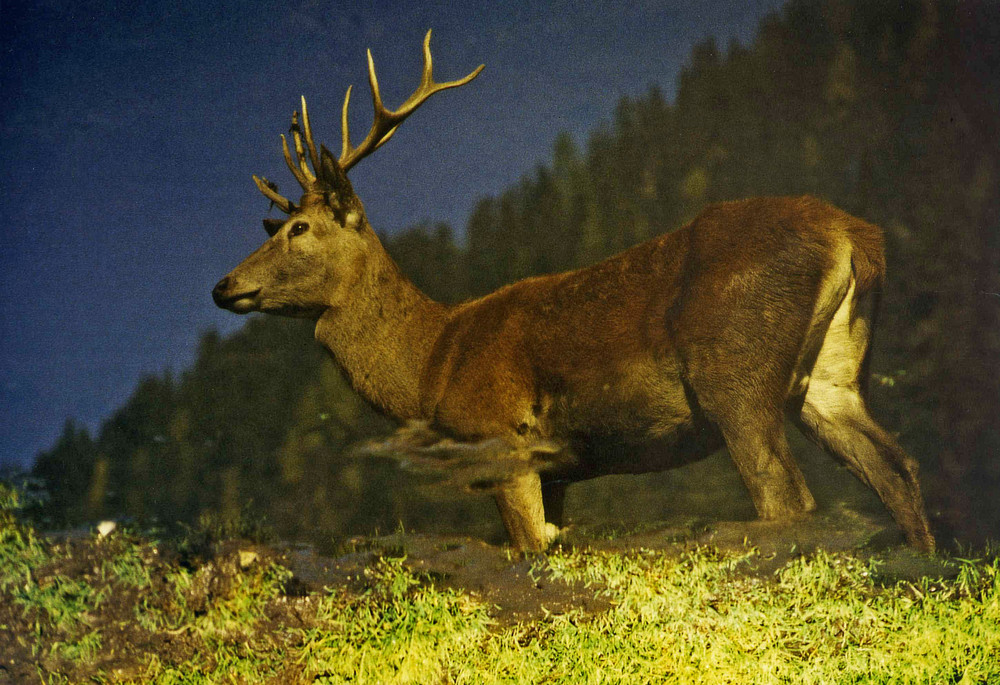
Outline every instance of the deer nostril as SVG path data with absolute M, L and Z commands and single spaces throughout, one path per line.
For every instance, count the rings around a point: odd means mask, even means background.
M 220 299 L 224 299 L 224 293 L 228 290 L 230 283 L 229 275 L 221 279 L 215 286 L 212 292 L 213 299 L 218 303 Z

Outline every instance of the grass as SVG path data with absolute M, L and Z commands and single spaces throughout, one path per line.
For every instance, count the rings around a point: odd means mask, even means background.
M 601 611 L 538 612 L 536 618 L 501 624 L 482 597 L 414 571 L 411 558 L 376 557 L 353 581 L 313 592 L 295 591 L 295 579 L 278 555 L 242 563 L 238 545 L 222 546 L 204 559 L 172 555 L 157 543 L 118 533 L 71 547 L 51 543 L 17 521 L 9 505 L 0 517 L 0 632 L 12 636 L 4 645 L 20 661 L 0 665 L 28 682 L 245 683 L 706 683 L 1000 683 L 1000 564 L 993 550 L 951 561 L 949 578 L 894 579 L 880 559 L 821 552 L 795 557 L 770 572 L 757 550 L 725 551 L 704 547 L 684 552 L 559 550 L 535 559 L 528 573 L 540 582 L 572 584 L 606 600 Z
M 996 561 L 981 567 L 976 585 L 925 581 L 923 590 L 903 582 L 884 587 L 878 583 L 877 564 L 821 553 L 792 561 L 767 578 L 739 574 L 740 565 L 753 555 L 720 555 L 704 548 L 673 561 L 657 555 L 574 555 L 553 559 L 564 578 L 603 583 L 617 604 L 611 612 L 583 625 L 570 620 L 552 624 L 542 641 L 549 644 L 587 645 L 593 659 L 565 660 L 545 653 L 535 674 L 547 682 L 645 682 L 652 677 L 662 682 L 713 683 L 996 682 L 1000 677 L 1000 610 Z
M 398 561 L 384 561 L 372 575 L 373 589 L 351 602 L 341 603 L 333 595 L 324 599 L 326 610 L 306 641 L 300 659 L 309 666 L 303 674 L 305 682 L 399 683 L 414 682 L 491 683 L 748 683 L 987 683 L 1000 681 L 1000 611 L 997 563 L 974 565 L 976 578 L 963 581 L 879 584 L 878 563 L 820 553 L 790 562 L 770 578 L 743 573 L 754 554 L 723 554 L 703 548 L 674 559 L 641 551 L 631 554 L 578 552 L 557 553 L 540 562 L 535 570 L 571 582 L 587 583 L 613 600 L 612 610 L 593 616 L 575 612 L 498 630 L 491 626 L 485 608 L 466 597 L 422 583 Z
M 467 653 L 470 646 L 481 642 L 489 633 L 490 619 L 485 605 L 453 590 L 442 590 L 424 582 L 406 569 L 402 559 L 382 559 L 366 573 L 370 587 L 360 595 L 353 597 L 343 592 L 335 591 L 322 598 L 319 604 L 316 625 L 305 633 L 303 644 L 296 662 L 305 666 L 304 676 L 319 682 L 378 682 L 390 677 L 398 682 L 447 682 L 454 655 Z
M 0 483 L 0 591 L 16 588 L 30 582 L 31 570 L 43 564 L 48 558 L 46 546 L 41 538 L 31 527 L 19 525 L 16 514 L 23 505 L 18 492 Z

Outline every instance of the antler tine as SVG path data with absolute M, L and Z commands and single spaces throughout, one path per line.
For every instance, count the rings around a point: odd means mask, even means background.
M 428 30 L 423 43 L 424 65 L 420 86 L 416 92 L 393 113 L 407 115 L 411 112 L 430 96 L 440 91 L 465 85 L 474 79 L 486 67 L 482 64 L 465 77 L 457 80 L 441 83 L 434 83 L 432 72 L 432 57 L 430 49 L 431 30 Z
M 342 148 L 340 160 L 346 159 L 352 148 L 350 141 L 349 125 L 348 116 L 349 104 L 352 90 L 352 86 L 348 86 L 342 110 Z
M 300 185 L 304 188 L 308 188 L 310 182 L 303 174 L 301 170 L 298 166 L 292 159 L 287 140 L 283 133 L 281 136 L 283 152 L 286 163 L 288 167 L 296 178 Z
M 282 211 L 287 214 L 291 214 L 295 207 L 291 201 L 278 193 L 275 185 L 266 179 L 253 175 L 253 179 L 259 190 L 269 199 Z
M 298 123 L 298 112 L 293 112 L 291 131 L 295 142 L 297 161 L 292 159 L 287 139 L 282 133 L 281 137 L 283 152 L 286 163 L 304 191 L 308 191 L 311 187 L 314 178 L 309 178 L 313 175 L 307 170 L 303 171 L 302 166 L 304 166 L 303 155 Z
M 286 163 L 304 190 L 308 191 L 316 179 L 306 163 L 298 121 L 298 112 L 293 112 L 291 131 L 293 135 L 297 161 L 293 161 L 286 136 L 281 134 L 283 153 Z M 259 190 L 276 206 L 285 213 L 290 214 L 296 207 L 294 203 L 277 192 L 277 186 L 265 178 L 254 175 L 253 178 Z M 306 112 L 303 110 L 304 121 L 306 129 L 306 142 L 309 146 L 314 166 L 317 159 Z M 303 107 L 305 102 L 303 97 Z
M 316 177 L 309 168 L 305 155 L 305 150 L 303 145 L 301 129 L 297 120 L 297 113 L 293 113 L 293 123 L 291 128 L 298 166 L 311 185 Z
M 314 170 L 319 173 L 321 166 L 321 160 L 314 142 L 306 105 L 306 100 L 304 96 L 301 97 L 302 111 L 302 121 L 305 140 L 311 162 Z
M 389 140 L 403 120 L 419 107 L 426 100 L 437 92 L 469 83 L 483 70 L 484 64 L 480 66 L 464 78 L 442 83 L 434 82 L 432 72 L 432 59 L 430 49 L 431 30 L 426 35 L 423 43 L 424 65 L 420 84 L 415 92 L 396 110 L 389 110 L 384 106 L 379 89 L 372 56 L 369 49 L 368 54 L 369 81 L 372 93 L 374 116 L 372 127 L 362 143 L 356 147 L 351 146 L 347 125 L 347 113 L 350 96 L 350 88 L 345 99 L 342 118 L 343 132 L 343 146 L 339 164 L 346 171 L 363 158 Z

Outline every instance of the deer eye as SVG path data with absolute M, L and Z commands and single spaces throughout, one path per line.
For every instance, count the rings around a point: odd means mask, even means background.
M 288 233 L 288 237 L 291 238 L 298 236 L 308 231 L 309 227 L 308 223 L 304 222 L 298 222 L 293 224 Z

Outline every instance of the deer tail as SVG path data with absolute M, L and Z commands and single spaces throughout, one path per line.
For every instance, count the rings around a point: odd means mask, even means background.
M 850 229 L 852 247 L 851 266 L 856 285 L 855 296 L 855 307 L 864 307 L 864 311 L 855 313 L 866 318 L 868 325 L 868 338 L 857 381 L 862 398 L 867 399 L 871 370 L 872 342 L 878 319 L 886 268 L 883 233 L 878 227 L 857 219 Z

